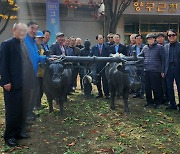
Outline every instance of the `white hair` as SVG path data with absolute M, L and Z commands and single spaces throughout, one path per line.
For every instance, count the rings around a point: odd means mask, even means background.
M 20 26 L 22 27 L 26 27 L 27 29 L 27 25 L 23 23 L 16 23 L 13 25 L 13 29 L 15 29 Z

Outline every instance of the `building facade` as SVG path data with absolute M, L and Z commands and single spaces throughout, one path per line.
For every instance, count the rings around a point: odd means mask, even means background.
M 126 43 L 128 39 L 128 38 L 131 33 L 139 33 L 143 35 L 144 37 L 147 33 L 154 32 L 152 33 L 164 32 L 166 35 L 166 31 L 171 28 L 175 29 L 178 33 L 179 35 L 180 29 L 180 0 L 139 0 L 136 2 L 131 4 L 125 11 L 123 16 L 124 20 L 124 32 Z

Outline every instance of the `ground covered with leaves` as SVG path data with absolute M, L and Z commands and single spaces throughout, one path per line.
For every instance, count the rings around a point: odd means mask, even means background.
M 49 115 L 45 95 L 43 98 L 43 109 L 36 111 L 40 116 L 32 125 L 28 127 L 31 137 L 30 139 L 20 141 L 21 146 L 13 148 L 6 146 L 2 138 L 5 124 L 4 123 L 4 105 L 1 91 L 0 97 L 0 133 L 1 137 L 0 142 L 1 153 L 17 153 L 52 154 L 52 153 L 56 154 L 96 154 L 100 153 L 113 154 L 118 154 L 122 153 L 127 154 L 175 154 L 180 153 L 180 111 L 165 111 L 165 106 L 163 106 L 159 109 L 147 108 L 149 109 L 144 108 L 145 100 L 139 99 L 132 99 L 131 94 L 129 101 L 130 114 L 124 114 L 122 100 L 116 100 L 116 110 L 113 111 L 109 109 L 109 101 L 103 98 L 101 99 L 96 99 L 95 96 L 90 99 L 85 98 L 80 90 L 76 90 L 78 91 L 72 95 L 68 96 L 68 102 L 65 103 L 65 112 L 63 116 L 59 116 L 58 106 L 54 103 L 55 111 Z M 95 95 L 96 91 L 92 92 Z

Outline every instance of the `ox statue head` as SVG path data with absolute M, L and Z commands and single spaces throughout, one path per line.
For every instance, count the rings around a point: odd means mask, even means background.
M 48 69 L 47 67 L 48 71 L 47 72 L 49 77 L 49 81 L 53 87 L 57 88 L 60 87 L 63 82 L 64 78 L 66 77 L 65 72 L 66 74 L 65 69 L 71 68 L 72 64 L 70 63 L 62 63 L 58 61 L 52 61 L 54 62 L 49 62 L 48 65 Z
M 126 74 L 127 74 L 131 90 L 132 89 L 136 89 L 140 88 L 141 84 L 140 78 L 138 77 L 137 72 L 137 68 L 136 64 L 140 62 L 138 61 L 132 61 L 122 60 L 122 63 L 120 63 L 117 65 L 117 69 L 120 71 L 121 71 Z

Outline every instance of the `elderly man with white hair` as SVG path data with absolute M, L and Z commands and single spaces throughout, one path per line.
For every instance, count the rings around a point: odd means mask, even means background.
M 6 144 L 10 146 L 17 146 L 18 144 L 17 139 L 25 139 L 29 137 L 29 136 L 26 131 L 25 126 L 26 122 L 27 106 L 27 101 L 29 100 L 28 96 L 30 95 L 30 90 L 28 89 L 33 87 L 27 87 L 28 85 L 30 86 L 34 85 L 31 83 L 34 74 L 33 67 L 28 54 L 25 46 L 24 45 L 23 40 L 25 37 L 27 33 L 28 29 L 26 25 L 27 24 L 19 23 L 18 24 L 14 24 L 13 29 L 13 38 L 10 38 L 10 39 L 3 42 L 0 47 L 0 70 L 1 78 L 0 82 L 2 87 L 4 91 L 5 109 L 6 112 L 5 117 L 6 126 L 4 134 L 4 139 Z M 27 97 L 26 99 L 25 97 L 25 92 Z

